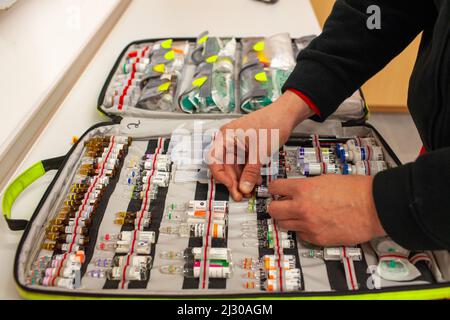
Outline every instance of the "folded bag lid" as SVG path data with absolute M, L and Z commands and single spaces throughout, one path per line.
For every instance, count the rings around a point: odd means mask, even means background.
M 196 70 L 199 59 L 210 60 L 215 62 L 217 58 L 212 50 L 212 56 L 201 56 L 202 50 L 205 54 L 211 51 L 207 32 L 203 32 L 198 38 L 150 39 L 135 41 L 126 46 L 115 63 L 101 91 L 98 101 L 98 110 L 118 123 L 125 117 L 159 119 L 232 119 L 240 117 L 246 113 L 240 107 L 240 103 L 236 103 L 234 111 L 227 113 L 185 113 L 178 105 L 179 97 L 189 89 L 195 81 Z M 352 96 L 345 100 L 329 118 L 343 122 L 361 123 L 366 120 L 369 112 L 361 90 L 357 90 Z M 154 88 L 155 96 L 163 96 L 164 92 L 175 87 L 177 92 L 171 92 L 174 96 L 170 102 L 170 111 L 166 108 L 155 110 L 136 107 L 140 97 L 139 89 L 135 93 L 134 88 L 145 85 L 150 77 L 158 86 Z M 237 68 L 240 72 L 236 72 L 236 101 L 241 102 L 243 97 L 240 88 L 239 75 L 246 65 L 242 63 L 242 43 L 247 39 L 261 39 L 253 43 L 255 50 L 264 50 L 264 42 L 288 34 L 281 34 L 266 38 L 261 37 L 243 38 L 235 38 L 238 42 L 236 53 Z M 295 56 L 310 43 L 315 36 L 307 36 L 297 39 L 291 39 L 292 48 Z M 165 77 L 164 74 L 174 69 L 173 65 L 177 59 L 184 64 L 177 71 L 177 77 Z M 117 77 L 123 79 L 123 85 L 113 98 L 109 96 L 117 83 Z M 145 63 L 151 61 L 144 76 Z M 157 76 L 161 76 L 161 80 L 154 81 Z M 174 86 L 171 81 L 178 81 Z M 255 90 L 255 92 L 265 92 L 262 90 Z M 276 47 L 277 42 L 273 42 Z

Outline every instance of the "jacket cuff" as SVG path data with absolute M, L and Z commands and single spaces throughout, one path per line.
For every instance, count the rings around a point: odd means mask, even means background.
M 391 238 L 397 243 L 406 249 L 413 250 L 440 250 L 441 246 L 428 237 L 425 232 L 417 222 L 413 213 L 417 209 L 414 207 L 413 194 L 411 187 L 411 182 L 412 164 L 408 164 L 397 168 L 382 172 L 375 176 L 373 184 L 373 195 L 379 219 L 384 229 Z
M 295 89 L 308 97 L 317 107 L 320 111 L 321 117 L 315 116 L 314 120 L 322 122 L 326 120 L 330 115 L 334 113 L 339 106 L 349 95 L 347 95 L 348 88 L 343 80 L 338 78 L 329 68 L 313 60 L 304 58 L 299 60 L 293 72 L 283 87 L 283 93 L 289 89 Z

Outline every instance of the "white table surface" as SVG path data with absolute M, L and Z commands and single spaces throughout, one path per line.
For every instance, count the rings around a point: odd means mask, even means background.
M 90 39 L 92 35 L 106 19 L 111 11 L 117 5 L 118 0 L 27 0 L 18 2 L 8 10 L 0 13 L 0 69 L 3 74 L 0 78 L 0 113 L 8 116 L 8 121 L 4 121 L 0 129 L 0 153 L 2 153 L 10 141 L 14 139 L 19 127 L 24 126 L 27 119 L 40 104 L 42 100 L 55 84 L 79 52 Z
M 115 60 L 125 45 L 134 40 L 156 37 L 180 37 L 185 36 L 194 37 L 206 30 L 217 36 L 230 35 L 242 36 L 259 35 L 267 36 L 281 32 L 290 32 L 293 37 L 320 33 L 320 28 L 309 1 L 305 0 L 281 0 L 277 5 L 269 5 L 252 0 L 198 0 L 194 1 L 178 0 L 134 0 L 122 17 L 46 128 L 21 164 L 15 176 L 39 160 L 64 155 L 70 149 L 72 136 L 80 136 L 90 127 L 99 122 L 108 120 L 96 111 L 97 99 L 103 84 Z M 5 220 L 0 219 L 0 299 L 12 299 L 19 298 L 12 275 L 15 252 L 22 233 L 9 232 Z M 17 218 L 27 218 L 31 215 L 54 174 L 49 173 L 24 192 L 18 199 L 12 214 Z

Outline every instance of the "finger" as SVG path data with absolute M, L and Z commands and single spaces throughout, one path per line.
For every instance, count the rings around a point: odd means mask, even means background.
M 261 175 L 258 179 L 257 185 L 259 186 L 262 185 L 263 181 L 262 177 Z
M 210 166 L 211 172 L 214 178 L 217 182 L 225 185 L 229 191 L 231 195 L 235 201 L 242 201 L 242 195 L 238 189 L 238 184 L 237 175 L 234 168 L 228 165 L 221 165 L 215 164 Z
M 272 201 L 268 207 L 268 211 L 272 218 L 273 218 L 278 221 L 289 220 L 298 220 L 299 216 L 297 208 L 294 204 L 292 200 L 283 200 L 281 201 Z
M 295 190 L 298 185 L 301 181 L 298 179 L 279 179 L 270 183 L 268 189 L 269 193 L 273 195 L 286 196 L 294 196 Z
M 232 179 L 225 170 L 225 165 L 221 164 L 211 164 L 210 167 L 211 173 L 215 180 L 218 182 L 223 184 L 229 189 L 231 188 L 233 183 Z
M 311 245 L 312 243 L 312 239 L 307 233 L 301 232 L 297 232 L 297 234 L 301 241 L 307 244 Z
M 253 192 L 246 194 L 244 194 L 244 197 L 247 199 L 249 199 L 253 197 Z M 260 186 L 261 185 L 263 181 L 261 175 L 258 179 L 257 183 L 255 184 L 258 186 Z
M 300 231 L 299 227 L 299 223 L 298 220 L 284 220 L 282 221 L 277 221 L 278 226 L 284 230 L 289 231 Z
M 238 178 L 235 166 L 229 165 L 225 165 L 224 168 L 225 172 L 230 179 L 231 181 L 231 186 L 229 187 L 227 186 L 228 190 L 229 190 L 232 197 L 236 202 L 238 202 L 242 201 L 243 197 L 242 193 L 239 190 L 239 185 Z
M 240 178 L 242 175 L 243 170 L 244 166 L 242 165 L 236 165 L 236 170 L 238 179 L 240 179 Z M 247 199 L 249 199 L 253 197 L 253 193 L 249 193 L 247 194 L 243 194 L 243 197 Z M 241 192 L 242 194 L 242 191 Z
M 244 168 L 242 174 L 240 178 L 240 182 L 239 187 L 240 191 L 245 194 L 250 194 L 254 189 L 256 185 L 259 181 L 261 177 L 261 166 L 258 164 L 247 164 Z
M 308 235 L 309 233 L 308 234 L 309 231 L 305 228 L 303 223 L 299 220 L 285 220 L 281 221 L 277 221 L 278 226 L 283 230 L 281 231 L 294 231 L 303 234 Z

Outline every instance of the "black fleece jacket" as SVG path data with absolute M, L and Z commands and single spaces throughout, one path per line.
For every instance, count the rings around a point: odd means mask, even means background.
M 299 55 L 297 66 L 283 89 L 296 89 L 311 99 L 321 112 L 321 118 L 316 120 L 323 121 L 336 110 L 341 103 L 403 50 L 423 30 L 423 35 L 418 56 L 409 85 L 408 107 L 417 127 L 427 152 L 415 162 L 379 174 L 374 178 L 373 193 L 378 214 L 384 228 L 391 238 L 406 248 L 414 250 L 427 250 L 450 249 L 450 0 L 342 0 L 338 0 L 335 5 L 321 35 L 317 38 Z M 370 30 L 367 26 L 368 13 L 367 8 L 372 5 L 378 5 L 381 10 L 381 29 Z

